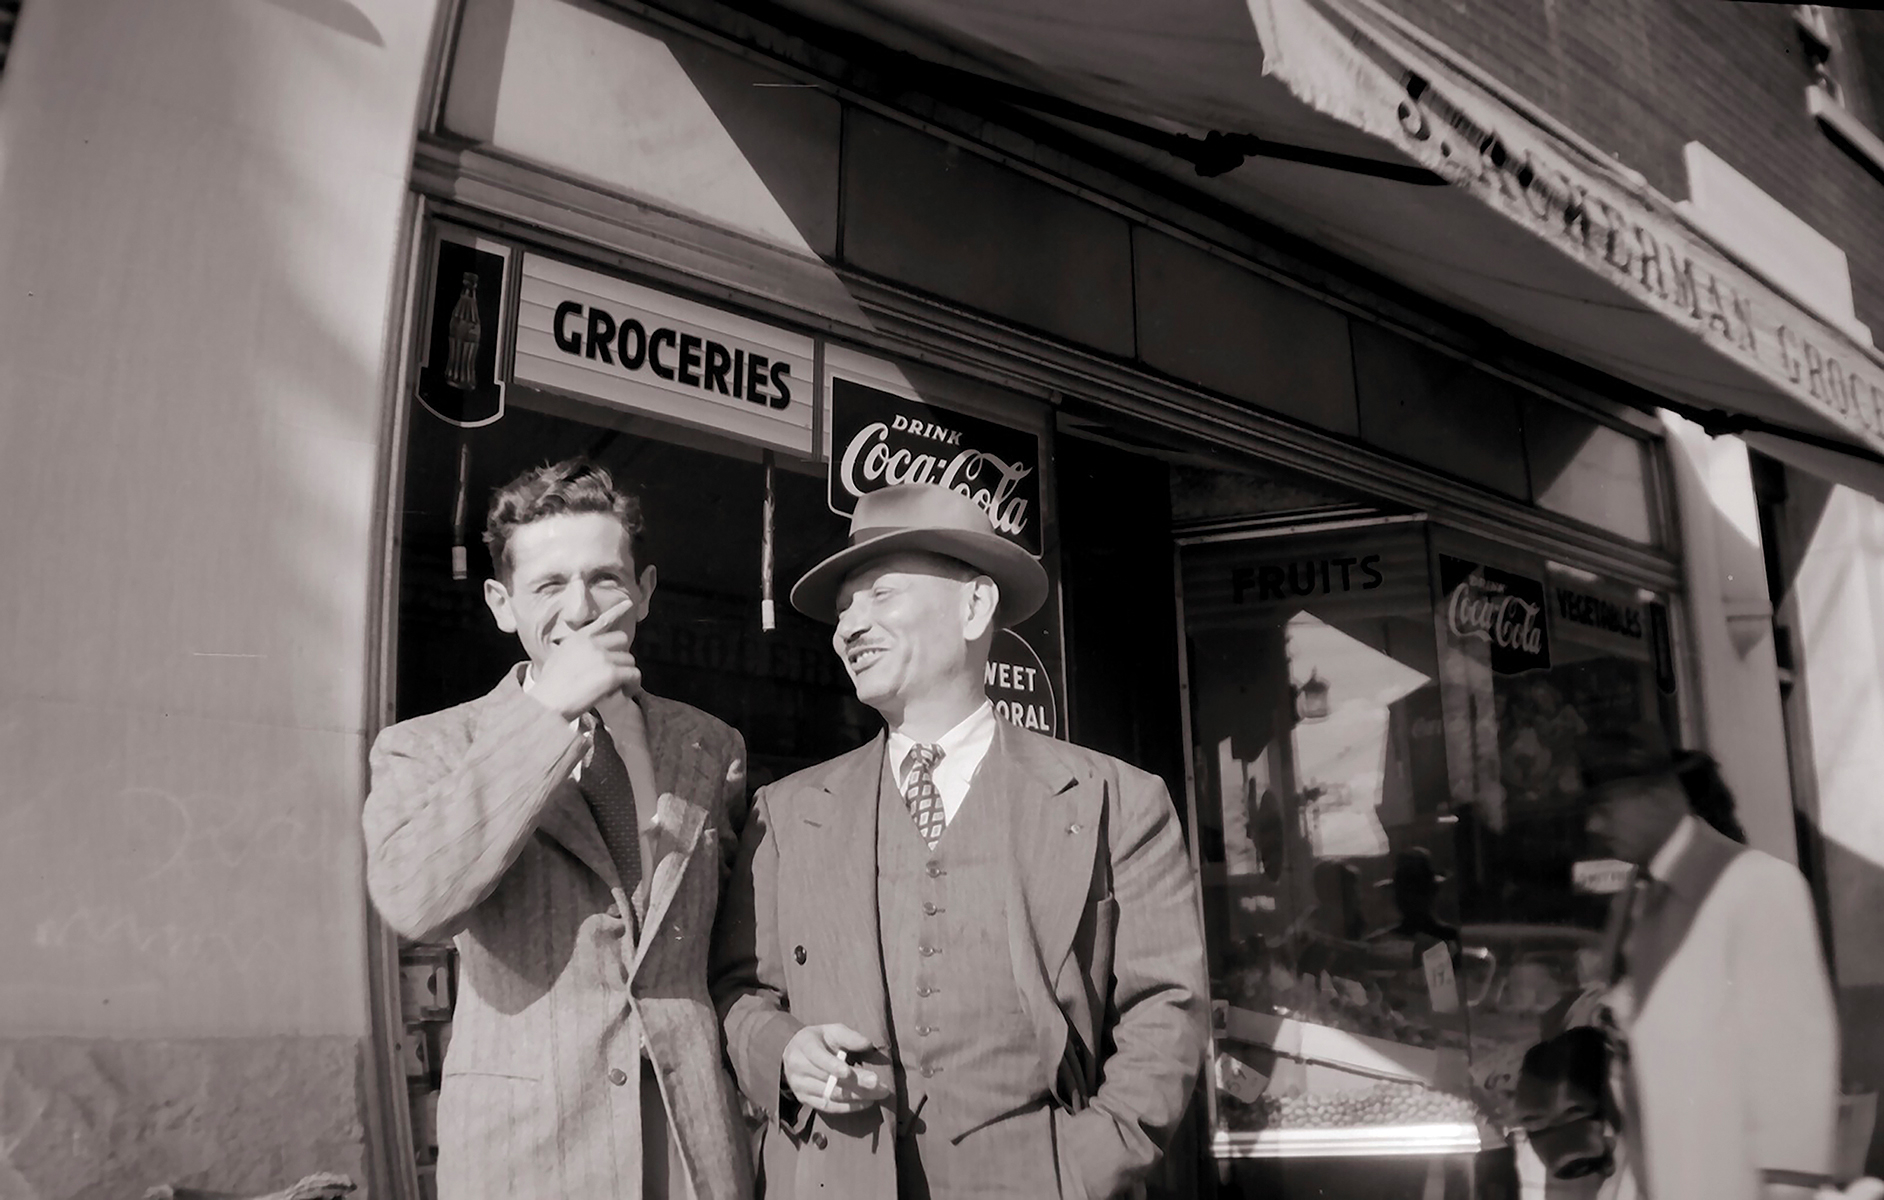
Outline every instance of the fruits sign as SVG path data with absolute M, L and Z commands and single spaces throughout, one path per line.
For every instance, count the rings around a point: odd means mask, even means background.
M 1491 669 L 1496 673 L 1510 675 L 1536 669 L 1548 669 L 1551 664 L 1544 584 L 1540 581 L 1481 564 L 1440 555 L 1445 627 L 1454 645 L 1462 648 L 1475 641 L 1482 641 L 1488 649 Z

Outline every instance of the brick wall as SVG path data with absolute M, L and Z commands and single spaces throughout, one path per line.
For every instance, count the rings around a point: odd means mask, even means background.
M 1812 77 L 1792 22 L 1792 5 L 1714 0 L 1383 0 L 1389 6 L 1644 176 L 1661 192 L 1679 200 L 1689 194 L 1681 146 L 1697 139 L 1845 250 L 1849 258 L 1857 316 L 1884 342 L 1884 185 L 1827 138 L 1807 112 L 1804 93 Z M 1850 108 L 1874 121 L 1884 109 L 1884 13 L 1847 11 L 1832 15 L 1843 27 Z M 1868 87 L 1859 63 L 1872 64 Z

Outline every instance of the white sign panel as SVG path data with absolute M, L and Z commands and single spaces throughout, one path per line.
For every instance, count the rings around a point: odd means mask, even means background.
M 524 255 L 513 376 L 516 382 L 592 399 L 675 422 L 709 429 L 806 457 L 812 455 L 815 401 L 812 339 L 652 289 L 533 254 Z

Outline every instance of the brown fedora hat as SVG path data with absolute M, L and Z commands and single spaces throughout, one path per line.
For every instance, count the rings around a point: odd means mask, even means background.
M 1050 585 L 1042 565 L 1023 549 L 996 533 L 987 515 L 973 500 L 946 487 L 932 484 L 898 484 L 871 492 L 857 500 L 847 546 L 807 571 L 789 593 L 794 608 L 813 619 L 835 624 L 837 592 L 846 578 L 869 562 L 897 552 L 926 552 L 957 560 L 992 578 L 999 589 L 997 624 L 1008 627 L 1035 613 L 1046 599 Z

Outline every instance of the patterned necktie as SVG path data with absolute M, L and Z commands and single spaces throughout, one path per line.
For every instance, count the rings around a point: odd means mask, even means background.
M 946 823 L 943 801 L 934 780 L 934 767 L 945 755 L 940 745 L 920 743 L 910 750 L 904 762 L 905 773 L 904 798 L 919 833 L 932 851 L 943 834 Z
M 642 870 L 638 823 L 634 793 L 627 770 L 605 725 L 597 718 L 594 727 L 590 760 L 582 772 L 578 787 L 586 799 L 595 818 L 605 845 L 618 870 L 623 891 L 633 897 L 641 880 Z

